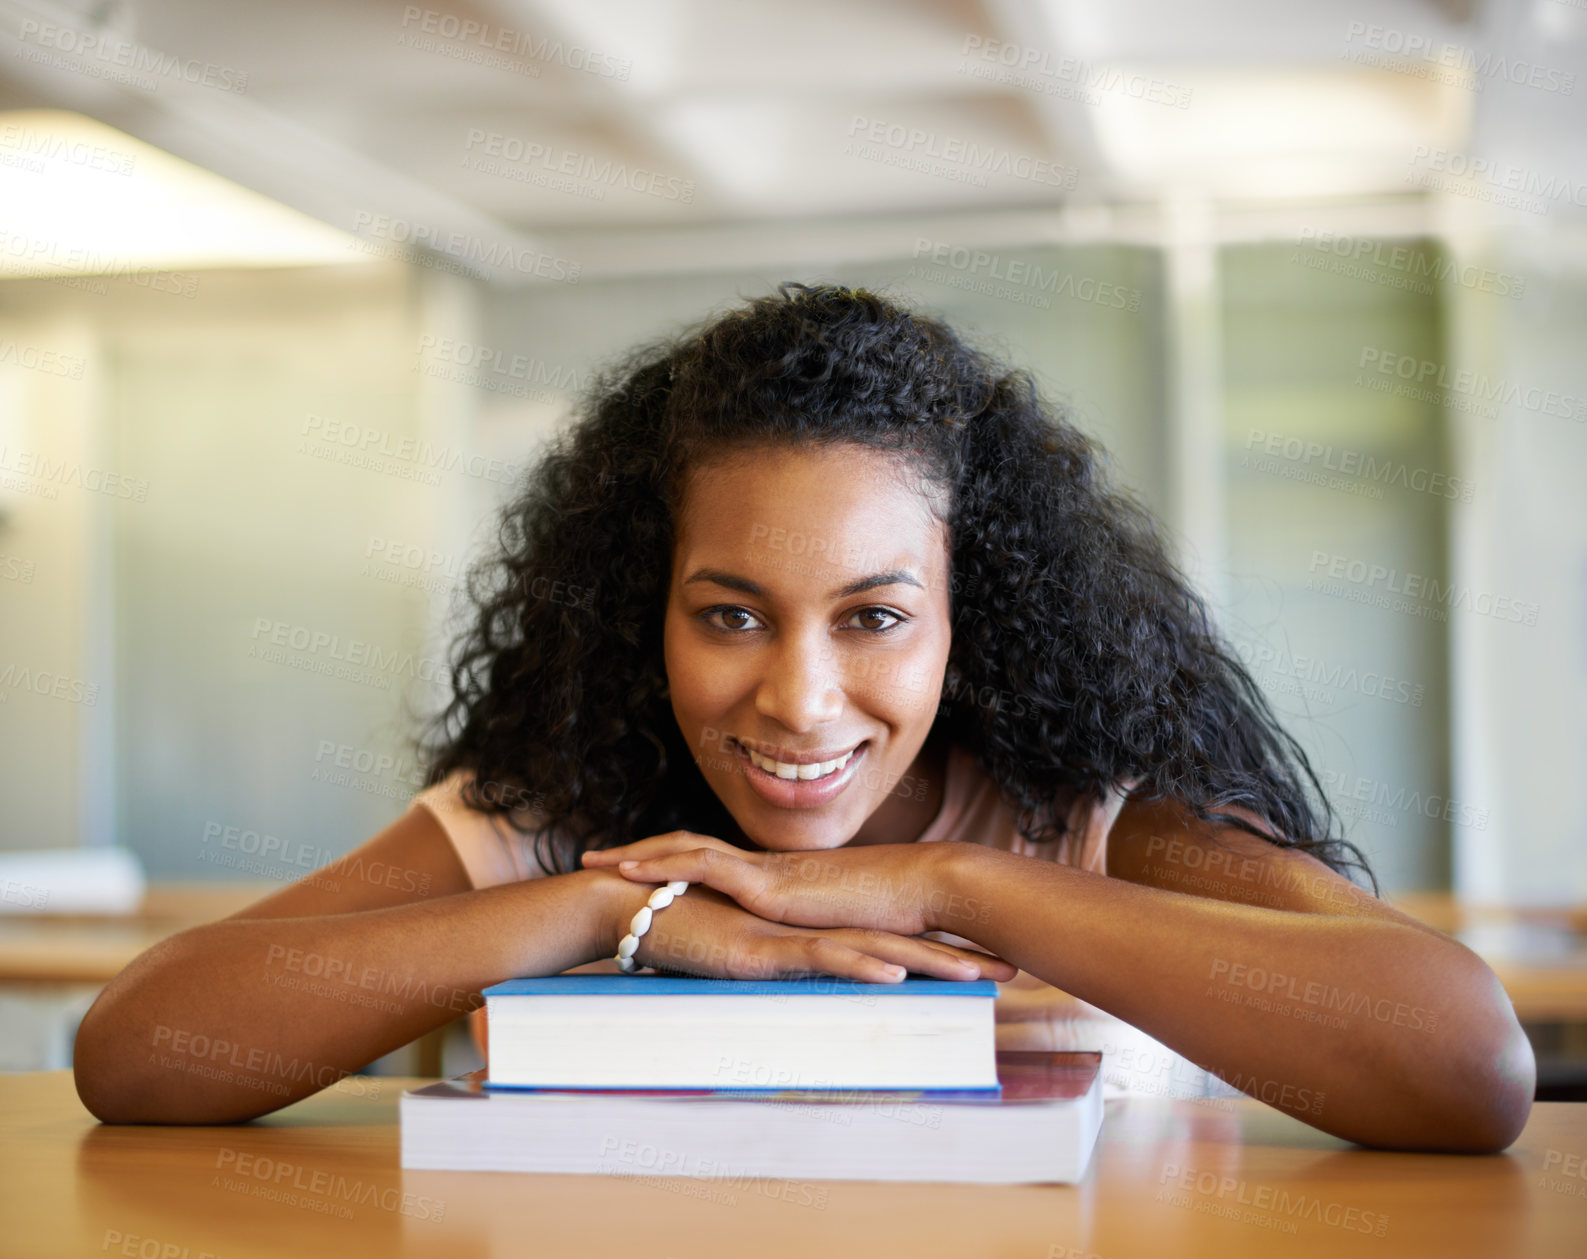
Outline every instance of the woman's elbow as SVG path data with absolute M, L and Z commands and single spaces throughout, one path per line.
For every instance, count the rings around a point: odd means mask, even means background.
M 72 1055 L 73 1082 L 81 1104 L 97 1119 L 105 1124 L 222 1124 L 246 1121 L 286 1103 L 279 1101 L 261 1106 L 257 1093 L 244 1099 L 207 1097 L 202 1087 L 181 1072 L 166 1072 L 152 1062 L 152 1056 L 127 1052 L 125 1034 L 118 1035 L 113 1018 L 95 1006 L 85 1016 L 75 1036 Z
M 1470 967 L 1463 986 L 1473 1004 L 1468 1018 L 1452 1021 L 1446 1033 L 1455 1041 L 1454 1061 L 1460 1064 L 1448 1086 L 1446 1113 L 1450 1117 L 1448 1149 L 1472 1153 L 1494 1154 L 1515 1143 L 1529 1119 L 1536 1088 L 1536 1063 L 1533 1048 L 1500 981 L 1487 964 L 1470 954 Z
M 101 1122 L 108 1123 L 120 1122 L 114 1091 L 107 1088 L 101 1074 L 85 1063 L 84 1056 L 74 1055 L 73 1065 L 74 1083 L 78 1097 L 86 1110 Z
M 1536 1089 L 1536 1061 L 1530 1042 L 1506 1001 L 1508 1029 L 1484 1055 L 1485 1070 L 1478 1076 L 1477 1096 L 1473 1097 L 1467 1124 L 1470 1144 L 1464 1147 L 1473 1153 L 1497 1153 L 1507 1148 L 1517 1140 L 1529 1119 Z
M 97 1032 L 97 1018 L 103 998 L 103 993 L 81 1020 L 74 1036 L 72 1051 L 72 1067 L 75 1090 L 82 1104 L 95 1118 L 105 1123 L 128 1122 L 121 1097 L 123 1090 L 117 1087 L 113 1074 L 116 1057 L 113 1049 Z
M 76 1092 L 83 1106 L 99 1121 L 109 1124 L 160 1122 L 148 1114 L 147 1099 L 140 1105 L 136 1080 L 126 1061 L 116 1051 L 113 1043 L 104 1043 L 92 1035 L 86 1019 L 77 1034 L 73 1048 L 72 1070 Z

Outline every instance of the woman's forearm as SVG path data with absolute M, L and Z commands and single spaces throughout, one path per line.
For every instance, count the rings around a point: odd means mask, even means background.
M 178 933 L 141 954 L 106 987 L 81 1023 L 73 1053 L 78 1094 L 91 1112 L 106 1122 L 215 1123 L 248 1119 L 299 1100 L 481 1004 L 481 988 L 509 977 L 557 973 L 611 952 L 613 923 L 644 900 L 644 892 L 603 871 L 581 871 L 416 903 L 344 914 L 299 917 L 225 919 Z
M 1529 1044 L 1495 975 L 1478 957 L 1453 940 L 1388 920 L 1256 908 L 1143 886 L 1013 854 L 968 845 L 940 867 L 947 894 L 980 907 L 976 915 L 945 918 L 940 927 L 973 941 L 1046 982 L 1119 1017 L 1232 1084 L 1330 1133 L 1369 1145 L 1485 1151 L 1506 1147 L 1523 1127 L 1534 1089 L 1535 1067 Z

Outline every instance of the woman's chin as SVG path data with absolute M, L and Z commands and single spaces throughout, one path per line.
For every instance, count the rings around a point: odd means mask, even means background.
M 768 852 L 812 852 L 825 851 L 841 847 L 848 842 L 850 836 L 839 830 L 827 830 L 823 832 L 791 834 L 786 832 L 768 831 L 747 827 L 740 821 L 740 826 L 749 845 L 756 850 Z

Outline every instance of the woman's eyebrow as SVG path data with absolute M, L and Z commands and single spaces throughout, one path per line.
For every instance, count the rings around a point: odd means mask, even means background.
M 924 589 L 923 583 L 909 570 L 896 569 L 859 579 L 828 593 L 828 598 L 834 600 L 845 598 L 878 587 L 894 584 L 908 584 Z M 757 597 L 765 597 L 766 592 L 759 584 L 747 578 L 718 569 L 700 568 L 684 580 L 685 585 L 697 582 L 708 582 Z

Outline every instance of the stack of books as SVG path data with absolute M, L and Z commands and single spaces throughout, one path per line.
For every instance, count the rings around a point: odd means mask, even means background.
M 1000 1183 L 1075 1182 L 1083 1176 L 1102 1120 L 1101 1055 L 996 1051 L 993 1007 L 997 984 L 912 977 L 899 984 L 871 984 L 833 978 L 744 981 L 629 975 L 582 974 L 513 980 L 484 989 L 489 1021 L 489 1068 L 404 1093 L 399 1101 L 403 1168 L 640 1175 Z

